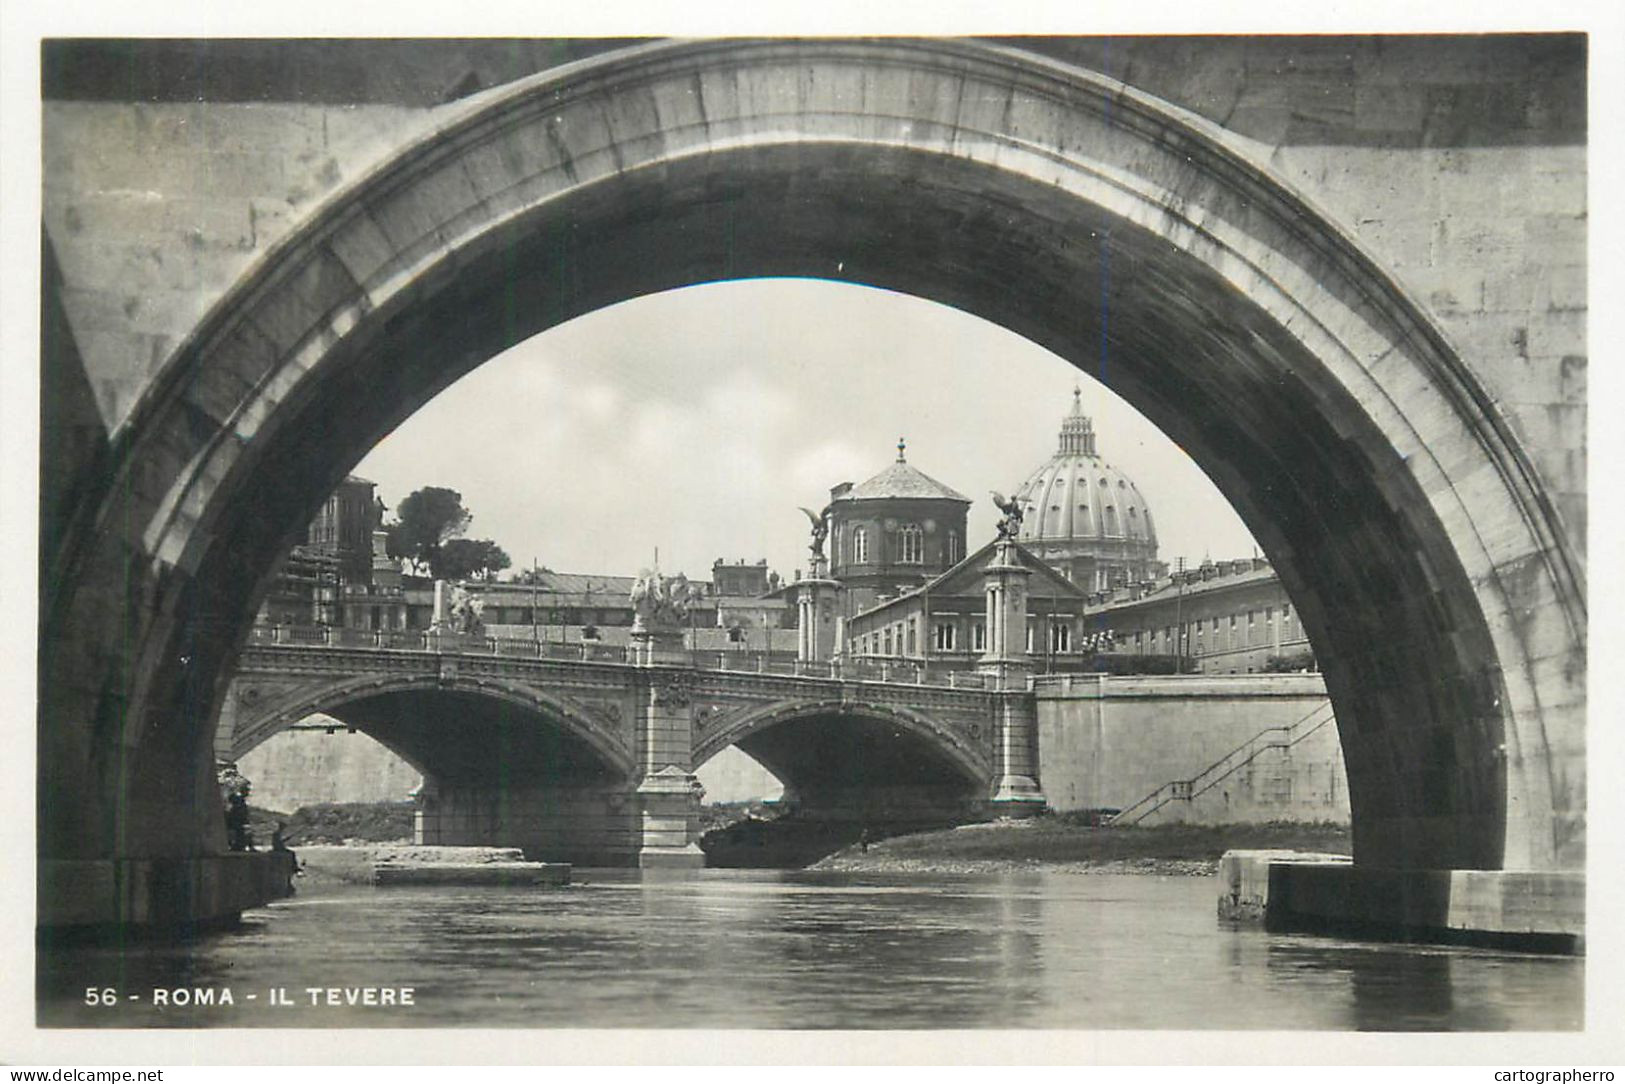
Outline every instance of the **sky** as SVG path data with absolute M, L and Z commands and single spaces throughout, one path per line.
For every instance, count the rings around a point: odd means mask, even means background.
M 697 286 L 641 298 L 589 314 L 529 339 L 459 380 L 389 435 L 356 467 L 392 509 L 408 493 L 427 484 L 458 489 L 473 517 L 466 536 L 495 539 L 519 569 L 534 561 L 558 571 L 631 575 L 659 560 L 662 571 L 708 579 L 714 559 L 766 561 L 787 579 L 807 560 L 808 520 L 797 508 L 822 509 L 833 484 L 864 481 L 891 464 L 904 437 L 909 463 L 972 499 L 968 538 L 972 549 L 992 538 L 996 517 L 989 491 L 1012 492 L 1055 452 L 1059 426 L 1079 385 L 1104 458 L 1136 480 L 1156 519 L 1162 559 L 1251 556 L 1256 544 L 1231 508 L 1188 456 L 1127 404 L 1047 350 L 985 321 L 939 304 L 885 291 L 820 281 L 776 279 Z

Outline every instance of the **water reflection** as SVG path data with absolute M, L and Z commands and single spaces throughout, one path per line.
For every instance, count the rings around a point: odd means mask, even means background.
M 635 872 L 585 871 L 584 882 L 564 890 L 317 888 L 259 913 L 240 930 L 184 945 L 81 948 L 40 954 L 40 1023 L 51 1026 L 963 1028 L 967 1027 L 1442 1030 L 1570 1029 L 1582 1027 L 1583 961 L 1566 958 L 1347 942 L 1217 925 L 1209 879 L 1035 874 L 998 877 L 910 877 L 797 872 L 723 871 L 641 877 Z M 308 988 L 413 987 L 411 1007 L 310 1004 Z M 153 1005 L 153 989 L 232 990 L 232 1005 Z M 113 1008 L 83 1004 L 86 986 L 121 991 Z M 270 1004 L 276 986 L 288 990 L 289 1005 Z

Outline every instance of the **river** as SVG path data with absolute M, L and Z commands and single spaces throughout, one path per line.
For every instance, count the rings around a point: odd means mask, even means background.
M 874 1028 L 1260 1029 L 1484 1031 L 1580 1029 L 1583 1025 L 1584 959 L 1483 950 L 1356 942 L 1224 926 L 1216 920 L 1213 878 L 1045 873 L 971 876 L 713 870 L 679 875 L 584 869 L 569 888 L 384 888 L 302 884 L 299 896 L 247 914 L 241 927 L 184 944 L 80 947 L 41 953 L 37 992 L 40 1026 L 181 1027 Z

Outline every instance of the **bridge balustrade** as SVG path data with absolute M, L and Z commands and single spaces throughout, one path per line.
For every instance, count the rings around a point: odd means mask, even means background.
M 586 661 L 605 662 L 615 662 L 620 663 L 629 661 L 627 648 L 623 646 L 603 644 L 582 644 L 580 658 Z
M 375 647 L 395 650 L 490 654 L 496 656 L 592 662 L 627 663 L 634 661 L 627 646 L 593 642 L 559 643 L 515 637 L 489 637 L 418 630 L 385 629 L 375 630 L 323 626 L 261 625 L 250 628 L 250 644 L 288 644 L 342 647 Z M 990 686 L 985 675 L 951 666 L 935 666 L 922 661 L 896 657 L 847 657 L 840 660 L 799 660 L 790 652 L 751 650 L 689 651 L 689 665 L 704 670 L 911 684 L 958 689 L 985 689 Z M 1071 677 L 1056 677 L 1050 682 L 1069 682 Z
M 329 630 L 328 643 L 343 646 L 370 647 L 379 646 L 378 630 L 372 630 L 340 627 Z
M 403 650 L 426 650 L 426 633 L 410 630 L 379 630 L 377 634 L 377 646 L 385 648 Z
M 555 643 L 548 642 L 543 645 L 543 657 L 553 659 L 580 660 L 583 656 L 581 644 Z

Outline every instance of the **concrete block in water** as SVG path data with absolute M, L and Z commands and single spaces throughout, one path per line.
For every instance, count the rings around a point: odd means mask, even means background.
M 1439 869 L 1390 869 L 1355 866 L 1347 857 L 1281 851 L 1228 851 L 1220 861 L 1218 910 L 1221 918 L 1263 922 L 1270 930 L 1332 933 L 1349 936 L 1482 945 L 1571 953 L 1583 952 L 1585 919 L 1585 877 L 1582 871 Z
M 1276 863 L 1309 862 L 1348 865 L 1352 859 L 1340 855 L 1265 849 L 1228 851 L 1221 857 L 1217 875 L 1219 883 L 1218 914 L 1221 919 L 1261 922 L 1266 920 L 1270 896 L 1270 869 Z

